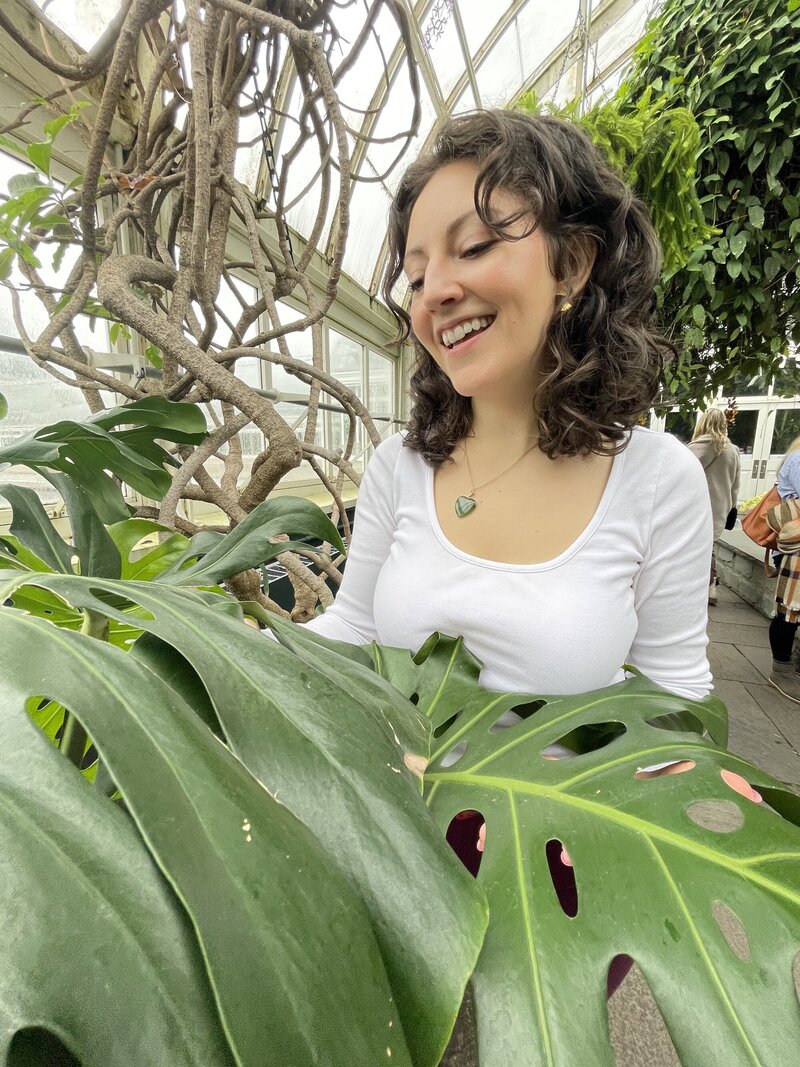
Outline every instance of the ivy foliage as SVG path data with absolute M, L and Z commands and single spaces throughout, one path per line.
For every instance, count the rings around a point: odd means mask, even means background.
M 795 0 L 760 0 L 736 5 L 722 0 L 669 0 L 637 47 L 631 72 L 617 95 L 621 108 L 634 116 L 653 93 L 669 108 L 686 108 L 695 116 L 699 127 L 698 190 L 709 233 L 682 265 L 666 269 L 659 297 L 664 321 L 683 350 L 668 387 L 686 402 L 697 403 L 737 377 L 749 379 L 775 373 L 791 344 L 800 342 L 800 93 L 800 4 Z M 783 375 L 785 388 L 795 392 L 800 384 Z
M 700 143 L 699 128 L 691 112 L 684 107 L 671 106 L 648 90 L 632 105 L 622 105 L 616 98 L 599 103 L 583 114 L 579 113 L 578 100 L 562 107 L 539 101 L 532 90 L 521 97 L 516 106 L 527 113 L 545 113 L 569 120 L 580 126 L 647 205 L 664 252 L 664 270 L 669 273 L 675 273 L 688 262 L 694 250 L 708 240 L 713 231 L 708 224 L 698 195 L 696 166 Z

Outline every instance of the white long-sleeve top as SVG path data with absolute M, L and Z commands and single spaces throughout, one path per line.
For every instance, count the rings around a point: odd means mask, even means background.
M 460 637 L 482 663 L 481 685 L 492 690 L 563 695 L 604 687 L 623 679 L 622 664 L 631 663 L 663 687 L 688 697 L 701 698 L 712 686 L 706 653 L 707 595 L 713 528 L 703 468 L 682 444 L 670 436 L 636 427 L 624 451 L 615 457 L 606 488 L 593 519 L 569 548 L 547 563 L 511 564 L 486 560 L 461 551 L 445 538 L 435 512 L 432 468 L 416 453 L 403 446 L 403 433 L 396 434 L 377 448 L 361 484 L 346 571 L 332 607 L 307 625 L 322 635 L 351 643 L 377 642 L 416 650 L 433 631 Z

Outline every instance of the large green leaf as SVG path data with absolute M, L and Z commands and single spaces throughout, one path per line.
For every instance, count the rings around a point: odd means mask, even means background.
M 800 938 L 800 799 L 771 777 L 704 739 L 704 726 L 720 727 L 712 702 L 689 702 L 638 678 L 584 696 L 553 699 L 477 692 L 457 715 L 440 700 L 433 705 L 432 722 L 438 735 L 426 776 L 427 804 L 443 829 L 460 811 L 478 811 L 486 821 L 486 843 L 477 878 L 490 902 L 491 923 L 474 978 L 481 1065 L 612 1064 L 605 1008 L 607 969 L 617 954 L 631 955 L 644 972 L 685 1067 L 728 1067 L 732 1063 L 764 1066 L 792 1061 L 800 1042 L 800 1022 L 791 966 Z M 553 881 L 566 878 L 559 858 L 562 844 L 574 863 L 578 909 L 574 917 L 562 910 Z M 743 799 L 723 781 L 723 769 L 741 775 L 764 795 L 771 808 Z M 695 761 L 688 773 L 639 780 L 636 771 L 679 759 Z M 747 947 L 747 960 L 739 959 L 722 931 L 731 912 L 728 933 L 734 943 L 738 930 Z M 570 758 L 546 758 L 557 742 L 578 751 Z M 581 1023 L 576 1025 L 574 1006 L 581 1003 Z
M 180 569 L 178 563 L 160 579 L 172 585 L 204 585 L 216 583 L 231 575 L 263 564 L 283 552 L 306 546 L 291 541 L 273 542 L 273 538 L 280 533 L 314 537 L 332 544 L 342 553 L 344 547 L 337 529 L 321 509 L 311 501 L 293 497 L 282 497 L 266 500 L 260 504 L 197 563 L 191 567 Z
M 75 606 L 122 617 L 95 596 L 122 592 L 152 615 L 140 625 L 180 653 L 205 686 L 230 746 L 269 792 L 307 825 L 366 902 L 415 1066 L 435 1067 L 444 1050 L 467 980 L 475 964 L 486 923 L 486 910 L 473 882 L 442 843 L 422 804 L 420 780 L 409 767 L 419 767 L 419 754 L 427 749 L 427 727 L 414 707 L 374 672 L 319 648 L 318 664 L 301 660 L 241 623 L 212 615 L 193 592 L 142 583 L 122 583 L 30 576 L 32 581 L 64 596 Z M 162 656 L 160 670 L 173 686 L 181 685 Z M 301 627 L 292 627 L 296 640 L 314 643 L 315 638 Z
M 34 570 L 44 572 L 53 571 L 42 559 L 23 545 L 17 537 L 7 534 L 0 538 L 0 567 L 11 567 L 22 570 Z
M 121 575 L 121 562 L 120 553 L 105 527 L 100 521 L 89 493 L 67 476 L 53 471 L 43 471 L 44 476 L 58 491 L 65 503 L 69 517 L 74 551 L 78 555 L 81 574 L 118 579 Z
M 9 659 L 0 684 L 0 705 L 21 713 L 28 695 L 43 692 L 65 705 L 84 723 L 122 794 L 141 835 L 181 900 L 195 928 L 228 1041 L 237 1064 L 262 1067 L 322 1063 L 337 1067 L 388 1062 L 410 1065 L 383 964 L 363 904 L 311 834 L 215 737 L 173 690 L 129 656 L 83 635 L 65 632 L 14 611 L 0 610 L 0 641 Z M 220 621 L 192 593 L 161 590 L 181 611 L 169 624 L 197 636 Z M 59 982 L 73 1013 L 91 992 L 81 956 L 59 958 Z M 115 596 L 132 585 L 77 577 L 60 588 L 114 615 L 90 594 L 92 586 Z M 107 1041 L 125 1016 L 143 1024 L 130 999 L 115 992 L 115 1001 L 97 1024 Z M 3 971 L 21 967 L 19 943 L 3 943 Z M 79 1050 L 86 1067 L 110 1062 L 91 1045 Z M 165 1064 L 146 1053 L 116 1062 Z M 24 868 L 19 893 L 23 899 L 32 875 Z M 197 1067 L 215 1067 L 217 1060 L 196 1057 Z M 244 633 L 245 643 L 259 644 L 259 635 Z M 93 823 L 89 808 L 83 812 L 88 834 Z M 53 1019 L 44 1003 L 39 1018 Z M 187 611 L 198 617 L 194 622 L 182 618 Z M 89 863 L 95 854 L 84 852 L 83 863 Z
M 727 738 L 726 709 L 717 699 L 688 700 L 663 691 L 642 677 L 581 697 L 555 698 L 485 692 L 477 686 L 480 665 L 459 640 L 433 634 L 417 654 L 375 645 L 353 648 L 325 640 L 325 647 L 363 663 L 365 658 L 430 718 L 435 746 L 426 775 L 426 800 L 443 829 L 461 812 L 480 812 L 486 821 L 486 848 L 477 876 L 490 901 L 491 925 L 474 978 L 482 1067 L 505 1064 L 612 1064 L 604 1003 L 609 962 L 619 953 L 634 956 L 649 981 L 686 1067 L 789 1062 L 800 1038 L 791 962 L 800 942 L 800 800 L 778 781 L 718 748 Z M 565 844 L 575 864 L 578 914 L 568 917 L 559 903 L 550 868 L 562 886 L 569 880 L 557 847 L 546 853 L 549 841 Z M 771 806 L 756 805 L 729 789 L 720 771 L 736 772 L 757 787 Z M 688 758 L 697 766 L 681 775 L 636 780 L 637 770 Z M 272 627 L 302 654 L 296 634 L 277 619 Z M 477 861 L 478 819 L 473 821 L 472 861 Z M 581 1027 L 575 1027 L 574 998 L 581 1002 Z M 738 959 L 742 944 L 748 945 L 749 959 Z
M 33 490 L 7 482 L 0 482 L 0 496 L 6 499 L 11 506 L 13 513 L 10 529 L 23 545 L 37 556 L 53 570 L 68 573 L 72 571 L 71 561 L 74 551 L 57 533 L 38 496 Z
M 150 397 L 98 414 L 81 423 L 65 420 L 42 428 L 0 449 L 0 463 L 22 463 L 45 473 L 47 469 L 64 472 L 89 495 L 101 521 L 106 525 L 125 520 L 131 514 L 116 479 L 155 499 L 160 499 L 168 490 L 172 479 L 164 465 L 175 465 L 175 459 L 158 444 L 159 439 L 198 444 L 207 434 L 203 413 L 193 405 L 172 402 L 160 397 Z
M 164 397 L 152 396 L 92 416 L 89 421 L 107 430 L 124 425 L 150 426 L 160 429 L 159 437 L 166 440 L 176 440 L 171 435 L 172 431 L 192 435 L 196 444 L 207 436 L 207 427 L 204 413 L 195 405 L 170 401 Z
M 4 933 L 0 950 L 0 1062 L 19 1044 L 18 1032 L 32 1026 L 55 1032 L 86 1067 L 126 1067 L 145 1063 L 154 1067 L 222 1067 L 233 1063 L 219 1024 L 201 955 L 189 924 L 129 819 L 117 806 L 102 799 L 32 725 L 24 711 L 29 686 L 15 684 L 16 669 L 4 666 L 0 702 L 3 748 L 0 764 L 0 905 Z M 27 665 L 33 652 L 24 635 L 34 629 L 58 636 L 53 627 L 16 617 L 24 647 L 15 640 L 3 646 Z M 0 612 L 2 623 L 14 613 Z M 50 1062 L 44 1055 L 30 1062 Z M 40 653 L 53 644 L 43 642 Z
M 140 518 L 131 518 L 111 526 L 108 532 L 116 545 L 122 558 L 122 578 L 141 581 L 152 580 L 165 571 L 177 560 L 183 558 L 189 545 L 189 539 L 165 526 L 152 520 Z M 136 545 L 145 537 L 155 533 L 169 535 L 164 541 L 148 550 L 142 551 L 134 560 L 130 557 Z

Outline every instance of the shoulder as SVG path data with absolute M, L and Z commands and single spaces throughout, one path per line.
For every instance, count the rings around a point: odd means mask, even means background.
M 739 448 L 732 442 L 728 440 L 725 446 L 725 453 L 739 460 L 741 454 Z
M 695 453 L 698 450 L 686 445 L 671 434 L 638 426 L 632 429 L 626 451 L 640 463 L 676 466 L 682 470 L 696 470 L 698 465 Z M 702 446 L 703 442 L 699 440 L 693 444 Z
M 680 486 L 702 495 L 707 494 L 707 487 L 702 465 L 693 451 L 671 434 L 636 426 L 632 429 L 626 450 L 626 473 L 630 472 L 628 476 L 656 486 L 660 492 L 669 492 Z
M 367 474 L 372 481 L 378 478 L 382 480 L 394 480 L 401 467 L 405 475 L 411 469 L 421 472 L 425 469 L 425 462 L 419 454 L 404 446 L 407 431 L 403 430 L 393 434 L 378 445 L 368 463 L 367 468 Z

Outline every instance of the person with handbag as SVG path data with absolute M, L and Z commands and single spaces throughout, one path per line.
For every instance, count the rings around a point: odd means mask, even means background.
M 776 613 L 770 623 L 769 636 L 773 659 L 769 682 L 793 702 L 800 703 L 800 674 L 792 662 L 792 650 L 800 618 L 800 436 L 791 442 L 778 470 L 777 493 L 781 501 L 765 513 L 767 524 L 777 537 L 775 563 L 778 570 L 776 592 Z
M 728 439 L 727 420 L 724 411 L 718 408 L 711 408 L 700 417 L 688 447 L 702 464 L 708 488 L 712 511 L 714 544 L 712 548 L 708 603 L 711 607 L 717 605 L 715 544 L 724 529 L 732 529 L 736 520 L 740 475 L 740 450 Z

